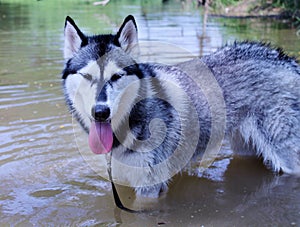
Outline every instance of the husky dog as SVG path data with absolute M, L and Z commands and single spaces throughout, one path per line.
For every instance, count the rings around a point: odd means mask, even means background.
M 81 31 L 70 17 L 66 17 L 64 33 L 65 37 L 64 52 L 65 66 L 62 77 L 66 101 L 72 113 L 89 136 L 89 144 L 92 151 L 97 154 L 105 154 L 111 152 L 118 165 L 113 171 L 135 188 L 138 195 L 149 197 L 158 197 L 160 193 L 167 190 L 168 179 L 183 168 L 196 155 L 202 155 L 209 143 L 211 137 L 224 132 L 228 137 L 234 150 L 250 152 L 263 158 L 264 162 L 276 172 L 282 171 L 291 174 L 300 174 L 300 68 L 295 59 L 287 56 L 279 49 L 275 49 L 263 43 L 243 42 L 228 45 L 207 56 L 174 66 L 158 64 L 137 63 L 133 56 L 138 49 L 137 27 L 133 16 L 128 16 L 116 34 L 88 36 Z M 218 102 L 210 103 L 208 94 L 216 93 L 207 84 L 201 88 L 193 80 L 203 81 L 207 70 L 211 73 L 220 88 L 225 110 L 225 118 L 217 117 L 222 111 L 212 111 Z M 217 119 L 217 124 L 213 125 L 213 119 Z M 206 88 L 211 93 L 205 93 Z

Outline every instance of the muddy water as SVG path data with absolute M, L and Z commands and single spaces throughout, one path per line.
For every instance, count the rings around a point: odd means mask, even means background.
M 150 207 L 153 211 L 147 214 L 128 214 L 115 209 L 109 182 L 98 175 L 87 161 L 80 150 L 84 149 L 73 135 L 81 130 L 75 127 L 64 103 L 60 77 L 62 66 L 63 25 L 65 16 L 70 15 L 87 31 L 93 33 L 114 31 L 128 13 L 136 17 L 139 28 L 140 41 L 152 41 L 170 43 L 188 51 L 168 51 L 148 45 L 143 56 L 162 62 L 178 62 L 190 59 L 191 55 L 197 56 L 209 53 L 227 42 L 244 39 L 269 41 L 282 47 L 295 56 L 300 56 L 300 38 L 296 36 L 296 29 L 292 29 L 289 24 L 265 20 L 236 20 L 209 18 L 204 32 L 202 11 L 196 10 L 194 4 L 183 4 L 179 1 L 168 1 L 165 5 L 158 1 L 113 1 L 105 7 L 93 6 L 91 1 L 69 1 L 65 3 L 58 1 L 0 1 L 0 111 L 1 115 L 0 136 L 0 226 L 8 224 L 26 226 L 36 225 L 129 226 L 258 226 L 273 225 L 300 226 L 300 178 L 284 175 L 276 175 L 265 169 L 259 160 L 251 157 L 234 157 L 229 147 L 225 142 L 219 157 L 211 167 L 199 176 L 190 176 L 186 173 L 176 176 L 172 182 L 168 193 L 157 201 L 136 201 L 131 189 L 124 187 L 118 187 L 122 199 L 126 205 L 138 208 Z M 83 135 L 81 140 L 87 139 Z

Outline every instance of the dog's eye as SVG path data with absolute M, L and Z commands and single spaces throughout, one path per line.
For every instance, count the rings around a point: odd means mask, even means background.
M 83 77 L 89 81 L 92 81 L 93 79 L 92 75 L 88 74 L 83 74 Z
M 111 78 L 112 83 L 113 82 L 116 81 L 121 78 L 121 75 L 119 74 L 113 74 Z
M 88 74 L 79 73 L 82 77 L 89 81 L 93 81 L 93 79 L 92 75 Z

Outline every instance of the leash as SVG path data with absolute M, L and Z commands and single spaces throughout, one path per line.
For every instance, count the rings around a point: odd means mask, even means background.
M 107 163 L 108 167 L 107 169 L 109 177 L 109 179 L 111 182 L 113 193 L 114 201 L 116 206 L 120 209 L 130 213 L 139 213 L 148 212 L 142 210 L 138 211 L 130 209 L 124 206 L 121 201 L 117 191 L 115 185 L 113 181 L 112 174 L 111 162 L 112 158 L 112 151 L 111 151 L 108 156 L 108 159 Z

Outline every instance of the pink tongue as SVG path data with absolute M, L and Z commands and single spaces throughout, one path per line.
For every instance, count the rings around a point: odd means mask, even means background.
M 113 139 L 113 134 L 112 129 L 109 123 L 106 123 L 92 122 L 89 133 L 89 145 L 92 151 L 96 154 L 104 154 L 109 153 L 112 147 Z

